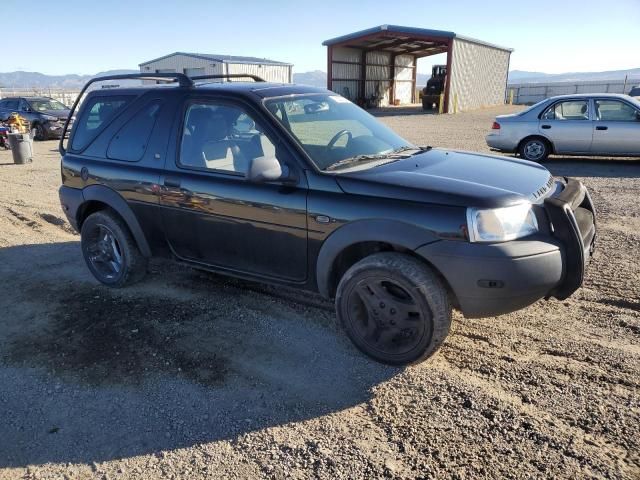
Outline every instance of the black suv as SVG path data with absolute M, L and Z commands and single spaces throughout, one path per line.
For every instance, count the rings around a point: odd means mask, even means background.
M 6 97 L 0 101 L 0 121 L 6 121 L 12 113 L 17 113 L 29 121 L 33 136 L 37 140 L 45 140 L 53 138 L 61 138 L 65 124 L 70 112 L 69 108 L 56 100 L 45 97 Z
M 521 309 L 544 297 L 564 299 L 580 287 L 595 240 L 595 213 L 587 189 L 575 179 L 553 178 L 543 166 L 522 160 L 412 145 L 345 98 L 327 90 L 297 85 L 247 81 L 193 84 L 212 77 L 189 77 L 174 74 L 178 85 L 90 91 L 83 102 L 66 147 L 61 140 L 62 168 L 61 204 L 71 224 L 81 232 L 81 248 L 89 269 L 102 284 L 120 288 L 144 277 L 149 257 L 167 256 L 194 267 L 245 278 L 294 286 L 334 298 L 338 317 L 355 345 L 373 358 L 393 365 L 423 361 L 437 350 L 449 332 L 453 306 L 467 317 L 493 316 Z

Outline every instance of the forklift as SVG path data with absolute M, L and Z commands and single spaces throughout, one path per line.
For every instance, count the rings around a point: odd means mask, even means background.
M 446 65 L 433 65 L 431 78 L 427 82 L 426 86 L 422 91 L 422 106 L 423 110 L 430 110 L 432 109 L 439 110 L 440 106 L 441 95 L 444 91 L 446 81 L 447 69 Z

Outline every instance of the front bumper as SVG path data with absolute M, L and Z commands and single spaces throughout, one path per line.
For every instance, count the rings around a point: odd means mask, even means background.
M 549 234 L 540 234 L 516 241 L 492 244 L 445 241 L 436 242 L 419 248 L 416 252 L 434 266 L 444 276 L 454 293 L 460 310 L 468 318 L 494 316 L 519 310 L 542 298 L 553 297 L 564 300 L 582 285 L 586 266 L 594 247 L 596 232 L 594 208 L 586 188 L 578 181 L 564 179 L 564 188 L 559 194 L 546 199 L 543 207 L 551 225 Z
M 49 138 L 60 138 L 64 129 L 64 122 L 48 122 L 43 125 L 46 131 Z

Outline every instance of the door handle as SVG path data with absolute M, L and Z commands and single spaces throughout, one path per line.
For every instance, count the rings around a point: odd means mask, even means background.
M 608 130 L 608 126 L 596 126 L 596 130 L 600 130 L 603 131 Z
M 169 187 L 179 188 L 181 184 L 180 180 L 176 178 L 171 177 L 167 177 L 164 181 L 164 186 Z
M 551 125 L 550 125 L 545 124 L 540 127 L 543 129 L 551 129 Z

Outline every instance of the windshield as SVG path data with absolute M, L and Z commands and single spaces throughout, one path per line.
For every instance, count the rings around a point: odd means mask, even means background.
M 314 94 L 272 99 L 265 102 L 266 107 L 297 140 L 319 169 L 324 170 L 346 159 L 384 155 L 412 145 L 369 114 L 343 97 L 329 94 Z
M 70 109 L 58 101 L 51 99 L 39 99 L 37 100 L 29 100 L 29 103 L 32 109 L 35 111 L 41 112 L 53 110 L 66 110 Z

